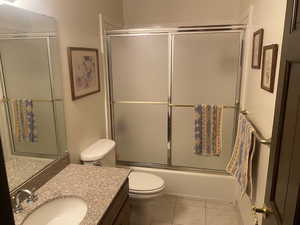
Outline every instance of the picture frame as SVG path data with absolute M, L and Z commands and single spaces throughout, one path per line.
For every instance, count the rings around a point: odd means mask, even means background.
M 71 92 L 73 101 L 99 92 L 101 91 L 100 84 L 99 59 L 98 49 L 92 48 L 68 47 L 68 57 L 70 74 Z
M 252 68 L 255 69 L 260 69 L 261 67 L 262 48 L 263 47 L 264 29 L 260 29 L 255 32 L 254 31 L 253 38 L 252 55 Z
M 263 61 L 262 65 L 261 84 L 261 88 L 269 92 L 273 93 L 274 89 L 274 85 L 276 72 L 277 63 L 278 51 L 278 46 L 277 44 L 274 44 L 266 46 L 263 49 Z

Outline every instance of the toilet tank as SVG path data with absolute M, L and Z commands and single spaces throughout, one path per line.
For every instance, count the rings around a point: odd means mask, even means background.
M 115 143 L 113 140 L 107 139 L 100 139 L 87 148 L 83 151 L 81 153 L 81 161 L 83 164 L 92 165 L 97 165 L 102 166 L 113 167 L 116 165 L 116 161 L 115 156 L 116 158 L 115 149 Z
M 101 166 L 110 167 L 115 167 L 116 165 L 116 158 L 115 149 L 112 150 L 112 151 L 108 153 L 105 157 L 99 160 L 98 159 L 98 164 L 99 162 Z

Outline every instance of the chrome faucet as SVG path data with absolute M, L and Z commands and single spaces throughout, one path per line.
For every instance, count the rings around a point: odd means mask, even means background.
M 14 213 L 18 214 L 24 210 L 22 204 L 22 199 L 26 199 L 27 203 L 32 203 L 37 201 L 38 200 L 38 196 L 33 192 L 27 189 L 22 189 L 18 191 L 17 191 L 16 195 L 13 198 L 14 201 L 13 208 Z M 22 195 L 24 197 L 21 199 Z

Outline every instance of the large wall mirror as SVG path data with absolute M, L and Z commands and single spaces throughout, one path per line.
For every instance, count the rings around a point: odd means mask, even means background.
M 8 5 L 0 4 L 0 110 L 0 129 L 2 142 L 4 151 L 5 163 L 10 191 L 14 190 L 30 178 L 54 161 L 62 157 L 67 150 L 65 129 L 63 93 L 61 77 L 61 70 L 58 49 L 56 22 L 53 18 L 28 11 Z

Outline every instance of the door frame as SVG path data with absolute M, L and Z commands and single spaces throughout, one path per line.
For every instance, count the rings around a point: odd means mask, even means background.
M 280 151 L 283 132 L 285 116 L 285 110 L 287 101 L 289 80 L 289 74 L 291 63 L 286 57 L 288 45 L 287 38 L 292 29 L 292 13 L 288 13 L 293 11 L 294 4 L 290 4 L 294 1 L 288 1 L 286 12 L 286 15 L 284 29 L 283 41 L 281 53 L 280 67 L 278 80 L 276 100 L 273 126 L 272 137 L 272 142 L 270 148 L 269 166 L 268 170 L 266 191 L 265 198 L 265 204 L 272 209 L 277 207 L 271 202 L 275 197 L 275 188 L 278 175 L 280 155 Z M 280 217 L 275 210 L 273 214 L 278 221 L 282 221 Z

